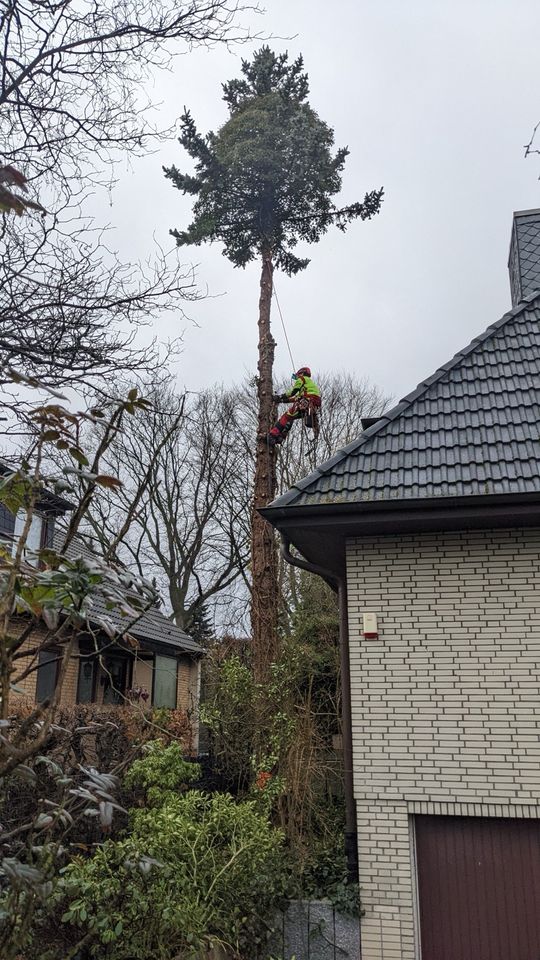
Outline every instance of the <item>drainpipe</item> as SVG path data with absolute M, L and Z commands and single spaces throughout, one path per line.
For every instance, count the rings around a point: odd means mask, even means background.
M 351 703 L 349 641 L 346 581 L 320 566 L 294 556 L 290 552 L 290 539 L 282 533 L 281 553 L 286 562 L 296 567 L 324 578 L 332 583 L 338 593 L 339 607 L 339 631 L 342 707 L 342 727 L 345 805 L 345 850 L 349 882 L 358 882 L 358 856 L 356 811 L 354 798 L 353 779 L 352 744 Z

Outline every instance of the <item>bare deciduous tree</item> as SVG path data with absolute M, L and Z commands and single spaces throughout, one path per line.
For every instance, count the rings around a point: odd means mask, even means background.
M 154 580 L 176 623 L 189 632 L 196 618 L 208 610 L 218 632 L 244 632 L 251 588 L 249 508 L 252 495 L 253 462 L 255 454 L 256 410 L 251 383 L 227 390 L 221 387 L 196 395 L 178 396 L 166 382 L 155 392 L 144 391 L 152 402 L 144 421 L 132 419 L 107 454 L 108 469 L 124 481 L 121 490 L 103 490 L 90 509 L 86 531 L 93 548 Z M 315 448 L 311 433 L 298 423 L 279 452 L 277 463 L 279 491 L 283 491 L 362 432 L 362 418 L 380 414 L 390 399 L 366 381 L 347 374 L 327 374 L 319 379 L 324 397 L 319 441 Z M 281 593 L 287 609 L 296 593 L 295 571 L 286 564 L 280 571 Z
M 66 225 L 56 215 L 33 225 L 32 231 L 20 230 L 5 222 L 0 229 L 0 383 L 10 381 L 13 370 L 52 386 L 73 385 L 102 377 L 118 376 L 120 371 L 139 371 L 155 365 L 158 351 L 155 337 L 142 348 L 133 344 L 136 331 L 162 311 L 174 309 L 183 316 L 181 304 L 198 298 L 191 269 L 180 268 L 174 256 L 172 264 L 161 251 L 148 267 L 123 263 L 105 247 L 103 237 L 74 222 Z
M 218 632 L 244 630 L 251 583 L 251 570 L 248 564 L 249 542 L 249 506 L 251 497 L 257 413 L 250 382 L 229 391 L 217 387 L 196 397 L 178 397 L 167 387 L 152 396 L 153 407 L 143 423 L 134 420 L 115 446 L 109 469 L 125 480 L 120 491 L 104 491 L 91 510 L 91 536 L 107 556 L 123 558 L 129 567 L 134 565 L 142 575 L 153 577 L 177 624 L 189 631 L 199 613 L 209 609 Z M 366 381 L 347 374 L 328 374 L 320 378 L 324 400 L 319 441 L 315 448 L 311 433 L 298 423 L 279 452 L 277 463 L 279 491 L 283 491 L 362 432 L 362 418 L 380 414 L 390 399 Z M 280 580 L 285 601 L 295 603 L 295 571 L 288 566 L 281 570 Z M 129 518 L 135 504 L 136 510 L 127 536 L 122 533 L 124 518 Z M 151 477 L 140 497 L 137 493 L 147 477 Z
M 243 5 L 232 0 L 105 0 L 4 0 L 0 17 L 2 60 L 0 72 L 0 134 L 6 163 L 28 167 L 28 180 L 52 173 L 55 181 L 70 189 L 70 180 L 93 171 L 101 178 L 104 164 L 116 151 L 129 150 L 131 154 L 146 150 L 159 131 L 152 123 L 152 103 L 143 87 L 153 70 L 167 68 L 174 57 L 202 44 L 206 45 L 242 38 L 242 32 L 235 28 L 236 14 Z
M 133 420 L 129 432 L 124 431 L 109 455 L 110 466 L 123 480 L 123 489 L 107 492 L 95 502 L 90 515 L 91 537 L 98 540 L 106 556 L 123 558 L 129 567 L 154 580 L 177 625 L 189 631 L 195 619 L 211 601 L 215 619 L 222 625 L 230 618 L 241 620 L 243 603 L 237 610 L 237 581 L 248 582 L 250 467 L 242 445 L 232 427 L 235 401 L 232 394 L 219 387 L 195 396 L 178 396 L 169 387 L 163 386 L 151 395 L 152 405 L 144 423 Z M 126 517 L 130 520 L 129 529 L 122 533 Z M 149 478 L 141 494 L 137 494 L 145 478 Z
M 144 358 L 130 349 L 136 326 L 161 309 L 177 309 L 182 299 L 194 297 L 192 279 L 175 257 L 165 258 L 159 250 L 146 270 L 113 254 L 83 216 L 89 192 L 99 183 L 114 183 L 114 162 L 126 154 L 131 158 L 146 153 L 156 139 L 171 133 L 155 126 L 149 79 L 155 71 L 169 67 L 175 56 L 195 47 L 242 38 L 234 23 L 241 4 L 234 0 L 104 0 L 4 0 L 0 5 L 0 164 L 13 170 L 21 189 L 34 191 L 49 212 L 43 221 L 37 213 L 20 220 L 12 213 L 2 214 L 0 236 L 0 367 L 9 378 L 9 368 L 53 385 L 103 376 L 112 370 L 135 368 Z M 145 350 L 147 367 L 155 356 Z

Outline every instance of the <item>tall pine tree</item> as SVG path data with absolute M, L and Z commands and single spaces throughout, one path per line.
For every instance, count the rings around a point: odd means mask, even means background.
M 332 224 L 343 230 L 355 218 L 369 219 L 379 212 L 383 189 L 368 192 L 362 201 L 339 209 L 331 199 L 341 190 L 341 175 L 349 149 L 341 147 L 333 155 L 334 131 L 319 118 L 308 102 L 309 85 L 301 57 L 289 64 L 288 54 L 276 55 L 265 45 L 249 61 L 242 61 L 242 77 L 223 84 L 223 96 L 229 111 L 229 120 L 216 132 L 201 136 L 189 112 L 182 115 L 180 143 L 195 162 L 194 175 L 181 174 L 175 166 L 164 170 L 166 175 L 181 192 L 195 196 L 192 222 L 185 231 L 172 230 L 179 246 L 218 241 L 224 244 L 224 254 L 235 266 L 242 267 L 257 257 L 261 264 L 258 330 L 258 432 L 252 516 L 252 633 L 255 676 L 263 681 L 278 649 L 277 619 L 279 604 L 276 545 L 272 529 L 257 511 L 273 499 L 276 491 L 275 450 L 267 448 L 264 438 L 275 417 L 272 378 L 275 343 L 271 335 L 270 318 L 274 267 L 292 276 L 307 266 L 310 260 L 299 258 L 294 251 L 299 241 L 317 242 Z

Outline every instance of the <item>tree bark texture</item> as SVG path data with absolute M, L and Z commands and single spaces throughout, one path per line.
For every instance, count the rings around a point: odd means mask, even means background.
M 264 440 L 276 416 L 276 407 L 272 399 L 273 391 L 273 370 L 275 343 L 271 334 L 270 321 L 273 267 L 271 250 L 265 249 L 262 254 L 262 268 L 260 281 L 258 363 L 258 409 L 257 438 L 251 532 L 252 586 L 251 618 L 254 674 L 256 681 L 263 682 L 267 679 L 270 665 L 276 658 L 278 651 L 278 612 L 279 598 L 277 549 L 273 528 L 258 514 L 258 508 L 266 505 L 274 499 L 276 491 L 276 449 L 268 447 Z

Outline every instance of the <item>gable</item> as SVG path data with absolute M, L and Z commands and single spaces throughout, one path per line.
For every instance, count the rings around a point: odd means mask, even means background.
M 427 501 L 438 498 L 540 493 L 540 296 L 533 296 L 498 321 L 425 381 L 358 438 L 268 506 L 269 515 L 274 508 L 374 502 Z

